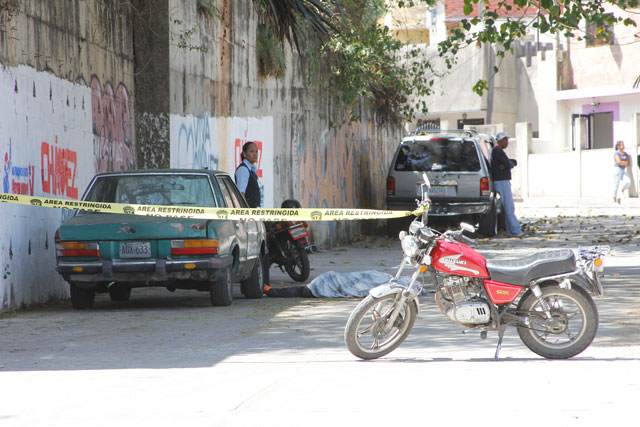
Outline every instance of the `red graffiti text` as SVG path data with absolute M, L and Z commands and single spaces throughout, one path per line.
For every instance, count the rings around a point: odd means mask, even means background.
M 78 199 L 78 190 L 75 183 L 77 164 L 77 152 L 66 148 L 60 148 L 56 146 L 51 146 L 46 142 L 42 142 L 41 147 L 41 156 L 42 184 L 43 192 L 55 195 L 65 195 L 70 198 Z

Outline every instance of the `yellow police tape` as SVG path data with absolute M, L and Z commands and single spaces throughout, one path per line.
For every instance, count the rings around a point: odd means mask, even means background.
M 253 220 L 266 221 L 318 221 L 341 220 L 382 219 L 397 218 L 420 214 L 425 210 L 421 208 L 412 211 L 399 211 L 360 209 L 323 208 L 285 209 L 253 208 L 240 209 L 234 208 L 221 208 L 148 205 L 94 202 L 38 197 L 23 195 L 0 193 L 0 202 L 46 207 L 109 213 L 130 214 L 150 216 L 207 219 Z

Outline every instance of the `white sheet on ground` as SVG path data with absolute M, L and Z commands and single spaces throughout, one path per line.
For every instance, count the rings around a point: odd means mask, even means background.
M 340 297 L 355 297 L 362 298 L 368 295 L 368 291 L 379 285 L 389 282 L 393 276 L 389 274 L 373 270 L 345 273 L 338 273 L 331 271 L 321 274 L 310 282 L 307 286 L 315 297 L 333 298 Z

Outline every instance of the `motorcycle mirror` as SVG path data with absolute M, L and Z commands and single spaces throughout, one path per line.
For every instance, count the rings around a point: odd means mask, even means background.
M 424 227 L 424 225 L 421 221 L 415 220 L 410 224 L 409 231 L 409 233 L 413 235 L 415 235 L 420 229 Z
M 431 187 L 430 181 L 429 180 L 427 174 L 423 172 L 422 174 L 423 180 L 423 182 L 418 182 L 419 188 L 419 192 L 420 196 L 423 201 L 427 199 L 428 199 L 428 194 Z
M 424 182 L 424 184 L 427 188 L 428 189 L 432 188 L 431 187 L 430 181 L 425 171 L 424 173 L 423 171 L 422 175 Z
M 467 223 L 462 222 L 461 224 L 460 222 L 460 228 L 464 231 L 466 231 L 470 233 L 475 233 L 475 227 Z

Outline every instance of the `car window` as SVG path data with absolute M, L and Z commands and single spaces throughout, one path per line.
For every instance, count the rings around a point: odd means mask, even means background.
M 434 139 L 423 141 L 406 141 L 401 144 L 395 165 L 395 171 L 479 171 L 481 167 L 478 154 L 473 140 L 466 140 L 458 138 L 453 139 L 443 138 L 434 138 Z
M 234 202 L 229 190 L 226 185 L 222 182 L 220 177 L 217 177 L 218 184 L 220 188 L 226 207 L 235 207 Z
M 85 200 L 90 201 L 101 202 L 160 205 L 183 206 L 194 206 L 215 207 L 216 205 L 208 177 L 203 175 L 135 175 L 107 176 L 98 178 L 90 190 Z
M 247 208 L 248 206 L 244 198 L 230 178 L 226 176 L 221 176 L 223 177 L 218 177 L 218 182 L 220 186 L 225 185 L 232 198 L 234 207 L 241 208 Z

